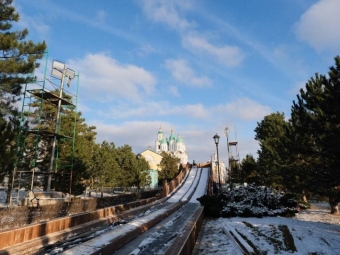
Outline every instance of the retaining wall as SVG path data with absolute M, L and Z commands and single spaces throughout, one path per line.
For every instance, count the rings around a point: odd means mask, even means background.
M 179 234 L 165 253 L 165 255 L 184 255 L 191 254 L 202 226 L 204 218 L 204 208 L 205 207 L 201 206 L 196 211 L 189 221 L 182 230 L 180 236 Z
M 12 229 L 0 231 L 0 249 L 15 245 L 26 241 L 60 231 L 79 225 L 96 220 L 110 216 L 136 207 L 150 203 L 156 200 L 156 198 L 150 198 L 142 200 L 119 205 L 98 210 L 55 219 L 53 220 L 40 223 Z
M 191 167 L 191 165 L 187 164 L 181 171 L 172 181 L 168 183 L 165 181 L 163 181 L 163 185 L 162 196 L 163 198 L 166 197 L 173 191 L 181 184 L 185 177 L 188 173 Z

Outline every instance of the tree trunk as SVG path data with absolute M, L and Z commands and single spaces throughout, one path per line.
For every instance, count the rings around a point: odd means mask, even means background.
M 306 204 L 308 202 L 305 194 L 304 196 L 303 194 L 302 199 Z
M 329 202 L 331 209 L 331 214 L 339 214 L 339 210 L 338 205 L 339 201 L 338 200 L 335 196 L 330 196 L 329 198 Z
M 13 177 L 15 174 L 15 169 L 13 174 L 13 172 L 10 172 L 8 180 L 7 192 L 6 201 L 7 204 L 10 204 L 10 206 L 13 205 L 9 203 L 11 203 L 12 196 L 11 195 L 13 187 L 13 178 L 15 177 Z

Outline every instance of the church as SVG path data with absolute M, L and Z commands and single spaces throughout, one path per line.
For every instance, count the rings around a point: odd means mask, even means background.
M 155 142 L 155 151 L 156 153 L 160 153 L 163 151 L 172 153 L 175 156 L 180 159 L 180 163 L 185 165 L 188 161 L 188 155 L 186 151 L 186 147 L 181 136 L 178 133 L 177 139 L 174 134 L 174 130 L 172 128 L 169 138 L 167 138 L 164 134 L 162 130 L 162 128 L 160 128 L 157 135 L 157 139 Z

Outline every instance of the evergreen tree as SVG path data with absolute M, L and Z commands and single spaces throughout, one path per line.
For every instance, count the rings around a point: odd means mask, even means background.
M 142 157 L 138 160 L 137 160 L 138 178 L 139 185 L 140 187 L 144 187 L 150 185 L 151 182 L 151 178 L 149 172 L 150 166 L 148 162 Z
M 11 122 L 9 122 L 4 119 L 0 117 L 0 171 L 0 183 L 2 182 L 6 174 L 10 173 L 13 169 L 13 163 L 15 160 L 15 152 L 13 144 L 15 140 L 16 134 L 16 132 L 12 131 L 15 129 L 14 128 Z
M 257 123 L 257 127 L 255 129 L 255 139 L 259 141 L 260 149 L 258 152 L 258 170 L 261 181 L 263 185 L 270 186 L 282 186 L 282 181 L 280 177 L 281 159 L 281 140 L 285 135 L 285 127 L 287 124 L 283 113 L 277 113 L 279 112 L 268 115 L 259 123 Z
M 46 48 L 45 42 L 36 44 L 30 40 L 25 42 L 25 39 L 28 34 L 28 30 L 16 31 L 11 30 L 13 22 L 18 22 L 19 18 L 19 14 L 15 12 L 15 8 L 11 5 L 14 0 L 0 0 L 0 52 L 1 50 L 0 59 L 0 116 L 8 115 L 13 113 L 13 103 L 18 100 L 21 92 L 22 85 L 31 81 L 32 77 L 27 75 L 33 73 L 34 69 L 40 65 L 35 61 L 42 58 Z
M 132 151 L 132 147 L 128 145 L 124 145 L 117 148 L 117 155 L 116 160 L 119 168 L 116 170 L 117 186 L 124 187 L 126 191 L 128 188 L 133 186 L 137 187 L 138 181 L 138 163 L 135 155 Z
M 242 168 L 241 175 L 241 181 L 244 182 L 251 183 L 255 183 L 256 185 L 260 185 L 261 182 L 260 181 L 257 170 L 257 163 L 253 156 L 248 154 L 247 154 L 245 158 L 242 160 L 241 165 L 241 170 Z
M 168 153 L 163 151 L 161 154 L 162 158 L 160 163 L 159 166 L 161 169 L 161 171 L 159 173 L 159 180 L 165 180 L 169 181 L 171 180 L 178 174 L 179 170 L 180 159 L 175 156 L 171 153 Z
M 19 16 L 12 4 L 13 0 L 0 0 L 0 87 L 0 120 L 2 127 L 0 134 L 0 142 L 5 150 L 1 156 L 6 155 L 6 163 L 0 161 L 0 170 L 1 176 L 9 172 L 11 180 L 11 175 L 15 158 L 16 136 L 18 131 L 18 123 L 17 110 L 14 105 L 20 98 L 21 89 L 23 84 L 33 81 L 32 74 L 35 68 L 40 67 L 36 60 L 42 58 L 46 48 L 45 42 L 36 44 L 32 40 L 24 40 L 28 34 L 28 30 L 16 31 L 12 31 L 13 22 L 18 22 Z M 8 195 L 11 191 L 11 186 L 9 185 Z M 5 125 L 4 122 L 10 122 Z M 8 196 L 7 201 L 10 200 Z
M 85 119 L 81 117 L 81 112 L 75 112 L 71 110 L 66 113 L 62 118 L 61 125 L 62 133 L 67 136 L 72 137 L 75 129 L 75 140 L 73 145 L 73 139 L 68 139 L 60 141 L 59 150 L 59 162 L 60 167 L 59 171 L 70 173 L 69 168 L 63 168 L 62 164 L 66 164 L 71 165 L 73 162 L 72 180 L 72 184 L 71 188 L 72 194 L 80 194 L 84 191 L 85 187 L 85 180 L 90 179 L 91 173 L 90 167 L 91 165 L 91 155 L 95 150 L 96 146 L 95 141 L 96 137 L 95 126 L 89 126 L 85 123 Z M 68 188 L 62 191 L 66 192 L 70 192 Z
M 301 89 L 296 101 L 293 102 L 292 111 L 292 123 L 295 129 L 297 158 L 297 159 L 307 172 L 310 179 L 309 184 L 311 189 L 318 193 L 328 195 L 332 209 L 331 213 L 338 213 L 338 208 L 337 206 L 340 201 L 340 159 L 339 155 L 340 151 L 340 56 L 335 57 L 335 66 L 331 67 L 328 76 L 316 74 L 315 77 L 310 79 L 306 85 L 305 90 Z
M 101 197 L 103 197 L 103 187 L 113 187 L 116 185 L 116 181 L 115 174 L 118 168 L 116 160 L 117 156 L 116 155 L 116 151 L 114 143 L 109 143 L 105 141 L 99 146 L 97 146 L 96 150 L 92 152 L 91 172 L 91 176 L 93 181 L 92 184 L 93 188 L 99 187 L 101 191 Z

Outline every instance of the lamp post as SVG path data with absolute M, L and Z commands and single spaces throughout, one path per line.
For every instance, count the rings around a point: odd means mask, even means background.
M 59 122 L 61 107 L 63 92 L 64 84 L 64 80 L 67 76 L 68 78 L 67 85 L 70 86 L 71 79 L 72 80 L 75 76 L 75 71 L 66 67 L 66 64 L 62 62 L 54 60 L 52 64 L 52 67 L 51 76 L 60 80 L 61 80 L 60 87 L 57 112 L 55 127 L 54 137 L 52 147 L 51 159 L 49 171 L 47 187 L 47 191 L 50 191 L 51 182 L 52 178 L 51 174 L 53 171 L 53 169 L 55 154 L 57 135 L 59 127 Z
M 228 157 L 228 167 L 229 171 L 228 175 L 229 174 L 230 190 L 232 190 L 232 184 L 231 169 L 230 158 L 229 143 L 229 136 L 230 130 L 228 126 L 226 126 L 225 131 L 226 136 L 227 140 Z
M 140 184 L 140 167 L 139 169 L 140 165 L 140 161 L 141 155 L 139 152 L 136 156 L 136 157 L 138 161 L 138 176 L 137 191 L 137 192 L 139 196 Z
M 213 138 L 216 145 L 217 157 L 217 163 L 218 173 L 219 187 L 219 191 L 221 194 L 221 188 L 220 173 L 219 158 L 218 148 L 219 138 L 220 138 L 217 134 L 216 132 L 216 134 Z

